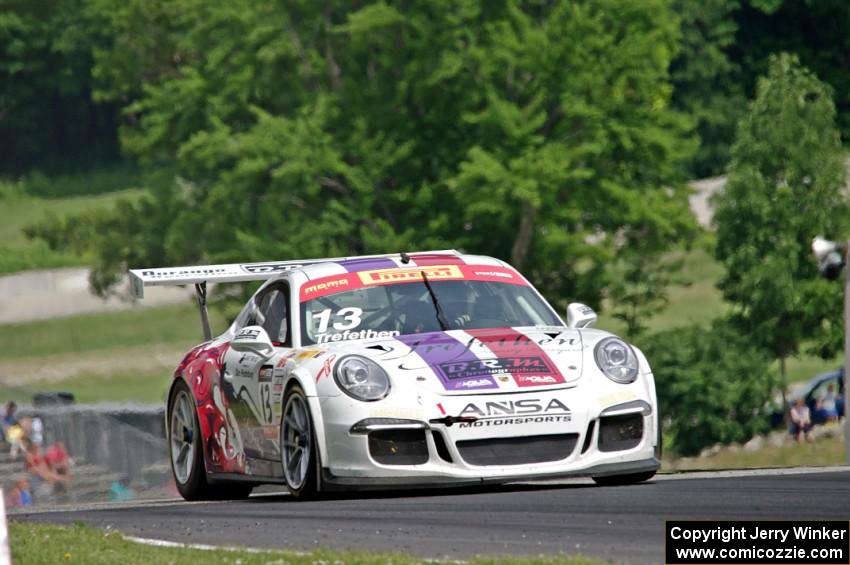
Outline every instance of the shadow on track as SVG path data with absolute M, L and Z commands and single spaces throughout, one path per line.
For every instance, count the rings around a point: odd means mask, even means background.
M 590 483 L 539 484 L 510 483 L 508 484 L 498 484 L 449 487 L 445 486 L 425 487 L 401 489 L 402 488 L 380 490 L 376 489 L 362 490 L 324 492 L 314 497 L 301 499 L 292 496 L 287 492 L 260 494 L 251 497 L 246 501 L 259 504 L 280 502 L 301 503 L 324 501 L 363 500 L 372 500 L 406 498 L 430 498 L 444 496 L 475 495 L 502 493 L 535 492 L 550 490 L 572 490 L 623 488 L 619 486 L 602 486 Z M 656 482 L 652 480 L 627 486 L 631 488 L 638 488 L 652 485 Z

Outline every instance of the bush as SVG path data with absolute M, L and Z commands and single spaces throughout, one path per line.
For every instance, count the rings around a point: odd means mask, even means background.
M 716 443 L 746 442 L 751 436 L 768 431 L 767 412 L 773 388 L 773 376 L 769 368 L 769 360 L 765 353 L 751 345 L 748 338 L 740 334 L 723 319 L 713 323 L 709 329 L 697 325 L 653 334 L 642 346 L 653 367 L 658 395 L 669 448 L 679 455 L 691 456 Z

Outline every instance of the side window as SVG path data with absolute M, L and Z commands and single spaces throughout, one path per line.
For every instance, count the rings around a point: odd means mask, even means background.
M 287 283 L 280 282 L 269 286 L 260 294 L 255 297 L 255 302 L 251 314 L 244 325 L 258 325 L 263 327 L 267 332 L 271 340 L 277 344 L 286 347 L 292 345 L 288 330 L 288 303 L 289 289 Z

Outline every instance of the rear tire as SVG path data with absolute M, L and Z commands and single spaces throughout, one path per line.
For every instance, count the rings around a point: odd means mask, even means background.
M 646 472 L 622 475 L 605 476 L 597 477 L 592 477 L 596 484 L 602 486 L 615 486 L 628 485 L 646 481 L 652 478 L 656 473 L 656 471 L 648 471 Z
M 287 487 L 292 496 L 300 498 L 313 498 L 321 491 L 320 467 L 317 443 L 308 401 L 301 387 L 296 384 L 289 388 L 284 398 L 281 416 L 280 433 L 281 462 Z
M 207 481 L 199 422 L 193 397 L 186 383 L 181 379 L 176 383 L 168 405 L 168 441 L 171 469 L 178 491 L 185 500 L 192 501 L 197 500 L 230 499 L 246 498 L 250 493 L 255 485 L 238 483 L 211 485 Z

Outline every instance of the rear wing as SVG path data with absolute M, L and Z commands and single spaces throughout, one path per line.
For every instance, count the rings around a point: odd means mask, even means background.
M 175 285 L 197 285 L 207 283 L 229 283 L 267 280 L 284 272 L 319 263 L 338 262 L 356 259 L 385 258 L 401 258 L 401 253 L 298 260 L 194 266 L 136 269 L 129 270 L 132 295 L 138 299 L 144 298 L 144 288 L 150 286 Z M 441 250 L 437 251 L 412 252 L 407 255 L 440 254 L 460 255 L 457 250 Z
M 455 249 L 411 253 L 400 253 L 316 259 L 211 265 L 138 269 L 129 270 L 132 295 L 138 299 L 144 298 L 144 288 L 148 286 L 183 285 L 195 285 L 205 340 L 210 340 L 212 335 L 206 304 L 207 283 L 229 283 L 268 280 L 284 272 L 319 263 L 338 262 L 356 259 L 389 258 L 402 258 L 407 255 L 440 254 L 460 255 Z

